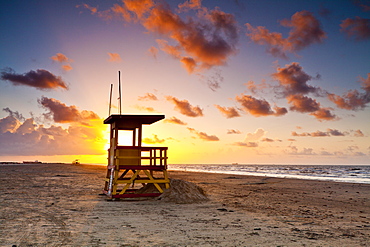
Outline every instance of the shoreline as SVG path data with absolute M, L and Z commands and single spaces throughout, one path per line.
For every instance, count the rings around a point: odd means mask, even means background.
M 205 190 L 210 200 L 199 204 L 182 204 L 168 203 L 152 199 L 109 202 L 101 193 L 106 172 L 106 166 L 61 164 L 27 165 L 26 170 L 19 166 L 0 166 L 0 242 L 7 246 L 197 246 L 329 246 L 370 246 L 370 185 L 310 180 L 192 172 L 169 171 L 169 177 L 195 183 Z

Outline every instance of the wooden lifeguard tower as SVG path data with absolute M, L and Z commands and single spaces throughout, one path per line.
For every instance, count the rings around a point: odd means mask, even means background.
M 169 179 L 167 173 L 167 147 L 142 147 L 142 129 L 143 125 L 149 125 L 165 118 L 165 115 L 131 115 L 113 114 L 104 120 L 104 124 L 110 124 L 110 147 L 108 151 L 108 158 L 107 175 L 105 181 L 104 193 L 111 199 L 116 198 L 156 197 L 162 194 L 164 188 L 169 188 Z M 121 131 L 132 131 L 132 146 L 120 146 L 118 142 L 118 136 Z M 155 191 L 148 192 L 144 187 L 151 184 Z

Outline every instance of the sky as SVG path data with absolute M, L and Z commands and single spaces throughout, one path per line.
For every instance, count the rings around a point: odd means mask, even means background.
M 102 124 L 109 114 L 110 85 L 114 84 L 111 113 L 119 113 L 118 72 L 121 71 L 122 93 L 122 114 L 164 114 L 166 119 L 143 128 L 143 146 L 168 146 L 168 164 L 370 164 L 370 1 L 360 0 L 319 1 L 275 0 L 256 1 L 252 0 L 77 0 L 41 0 L 25 1 L 15 0 L 2 3 L 0 13 L 0 161 L 39 160 L 45 162 L 70 162 L 78 158 L 83 163 L 106 163 L 109 144 L 109 126 Z M 122 137 L 119 144 L 124 145 L 126 140 Z

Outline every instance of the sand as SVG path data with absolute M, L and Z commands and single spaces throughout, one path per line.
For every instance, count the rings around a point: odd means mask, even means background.
M 290 179 L 181 172 L 168 172 L 171 178 L 191 182 L 199 186 L 206 192 L 209 199 L 196 203 L 176 203 L 170 200 L 158 200 L 154 199 L 136 200 L 107 201 L 106 196 L 100 195 L 106 171 L 105 167 L 82 165 L 44 164 L 40 165 L 0 165 L 0 246 L 370 246 L 370 184 L 357 184 Z

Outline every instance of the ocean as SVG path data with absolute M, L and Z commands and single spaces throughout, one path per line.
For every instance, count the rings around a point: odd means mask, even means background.
M 168 170 L 179 171 L 201 172 L 214 173 L 218 173 L 234 175 L 243 175 L 260 176 L 284 178 L 306 179 L 315 180 L 331 181 L 353 183 L 363 183 L 370 184 L 370 165 L 272 165 L 262 164 L 264 165 L 256 164 L 168 164 Z
M 168 164 L 168 170 L 179 171 L 199 172 L 228 174 L 233 175 L 242 175 L 259 176 L 283 178 L 308 179 L 313 180 L 331 181 L 353 183 L 359 183 L 370 184 L 370 165 L 300 165 L 262 164 Z M 1 165 L 35 165 L 35 162 L 28 163 L 4 162 L 0 164 Z M 106 166 L 106 164 L 90 164 L 95 165 Z

